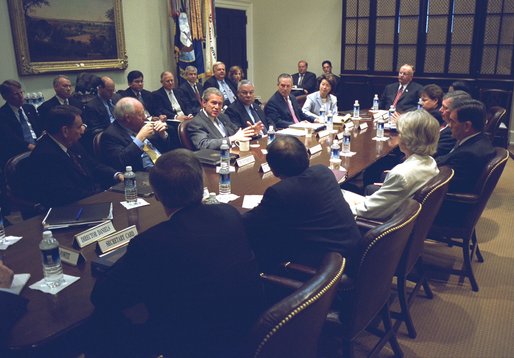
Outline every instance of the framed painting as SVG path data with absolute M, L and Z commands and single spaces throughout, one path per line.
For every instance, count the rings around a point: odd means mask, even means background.
M 121 0 L 8 0 L 10 19 L 18 71 L 20 75 L 28 75 L 72 71 L 126 69 L 128 64 L 125 45 L 122 16 Z

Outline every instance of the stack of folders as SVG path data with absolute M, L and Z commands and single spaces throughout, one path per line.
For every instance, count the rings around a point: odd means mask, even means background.
M 55 229 L 86 225 L 92 225 L 113 219 L 112 208 L 112 202 L 103 202 L 105 203 L 83 204 L 74 204 L 60 207 L 50 208 L 42 222 L 44 229 Z

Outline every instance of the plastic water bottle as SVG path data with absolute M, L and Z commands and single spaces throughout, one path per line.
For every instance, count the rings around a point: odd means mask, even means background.
M 388 119 L 388 121 L 392 121 L 393 116 L 396 111 L 395 106 L 391 105 L 388 112 L 389 112 Z
M 272 143 L 275 138 L 275 131 L 273 125 L 270 125 L 268 131 L 268 144 Z
M 339 159 L 340 155 L 340 148 L 339 141 L 336 139 L 334 139 L 331 146 L 331 159 Z
M 419 110 L 423 108 L 423 103 L 422 98 L 419 98 L 417 108 Z
M 60 285 L 64 282 L 63 275 L 63 270 L 61 264 L 59 249 L 59 245 L 58 241 L 54 238 L 51 231 L 43 231 L 43 238 L 39 245 L 41 251 L 44 277 L 45 282 L 48 287 L 52 288 L 56 287 Z
M 216 197 L 216 193 L 212 192 L 211 192 L 207 198 L 203 201 L 204 204 L 209 205 L 219 204 L 219 202 Z
M 375 94 L 373 99 L 373 103 L 372 110 L 374 111 L 378 111 L 379 109 L 379 99 L 378 94 Z
M 376 136 L 380 139 L 384 137 L 384 121 L 381 116 L 377 121 L 377 125 Z
M 38 102 L 36 108 L 44 102 L 44 96 L 42 92 L 38 92 Z
M 224 139 L 220 148 L 220 168 L 219 175 L 220 173 L 219 190 L 219 195 L 227 195 L 231 193 L 230 170 L 230 155 L 229 148 L 227 140 Z
M 333 115 L 330 111 L 326 116 L 326 126 L 329 131 L 332 131 L 333 129 Z
M 230 148 L 226 139 L 224 139 L 222 140 L 222 144 L 220 147 L 220 163 L 226 162 L 229 166 L 230 164 Z
M 322 105 L 322 107 L 320 109 L 320 118 L 322 122 L 322 123 L 326 123 L 327 120 L 326 115 L 326 108 L 325 110 L 324 105 Z
M 126 171 L 124 174 L 124 184 L 125 200 L 127 203 L 134 204 L 137 202 L 137 189 L 136 176 L 134 172 L 133 171 L 131 166 L 126 166 Z
M 350 152 L 351 134 L 349 130 L 347 129 L 345 129 L 343 135 L 343 153 L 348 153 Z
M 358 100 L 355 100 L 353 110 L 353 118 L 359 118 L 360 116 L 360 105 Z

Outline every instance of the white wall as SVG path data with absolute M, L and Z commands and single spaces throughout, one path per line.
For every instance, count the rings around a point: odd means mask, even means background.
M 123 89 L 127 87 L 126 74 L 133 69 L 141 70 L 145 76 L 145 89 L 154 90 L 160 87 L 160 75 L 162 71 L 175 68 L 175 62 L 173 57 L 172 46 L 170 42 L 170 28 L 166 1 L 158 0 L 135 1 L 131 0 L 122 0 L 122 6 L 125 38 L 128 61 L 128 68 L 124 71 L 97 71 L 98 76 L 108 75 L 116 82 L 117 89 Z M 52 87 L 52 81 L 56 74 L 19 76 L 16 64 L 8 10 L 7 0 L 0 0 L 0 47 L 2 51 L 0 58 L 0 81 L 8 79 L 14 79 L 21 82 L 26 92 L 42 91 L 46 99 L 54 95 Z M 74 85 L 77 72 L 64 73 L 69 76 Z M 0 104 L 4 103 L 0 96 Z

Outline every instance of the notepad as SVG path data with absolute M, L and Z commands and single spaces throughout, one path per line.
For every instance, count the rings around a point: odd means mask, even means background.
M 50 208 L 42 222 L 44 229 L 54 229 L 65 228 L 75 226 L 100 224 L 99 223 L 109 220 L 112 220 L 112 202 L 103 202 L 105 203 L 83 204 L 74 204 L 60 207 Z

